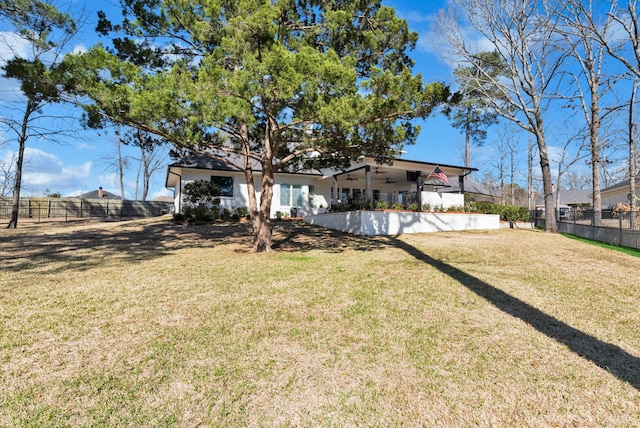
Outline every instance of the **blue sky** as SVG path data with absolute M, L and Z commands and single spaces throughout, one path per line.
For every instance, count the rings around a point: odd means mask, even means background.
M 27 162 L 24 179 L 23 194 L 41 195 L 47 190 L 60 193 L 65 196 L 95 190 L 100 186 L 116 195 L 120 193 L 116 172 L 107 159 L 114 157 L 116 138 L 112 132 L 83 131 L 78 124 L 69 124 L 65 127 L 72 129 L 68 134 L 52 137 L 53 141 L 32 139 L 27 142 Z M 436 52 L 437 46 L 431 28 L 434 16 L 438 9 L 445 6 L 445 1 L 432 1 L 418 2 L 407 0 L 389 0 L 382 3 L 396 8 L 397 14 L 407 20 L 411 29 L 420 33 L 420 40 L 412 55 L 416 63 L 414 71 L 421 73 L 425 82 L 438 81 L 451 81 L 451 68 L 440 60 Z M 450 126 L 449 122 L 442 114 L 435 114 L 421 124 L 422 130 L 416 145 L 407 147 L 405 158 L 444 164 L 463 165 L 463 136 Z M 108 0 L 104 2 L 86 1 L 85 7 L 88 19 L 74 45 L 74 49 L 88 48 L 98 40 L 94 32 L 97 10 L 104 9 L 117 20 L 119 9 L 110 6 Z M 492 146 L 488 144 L 480 148 L 474 148 L 472 152 L 472 166 L 484 169 L 490 164 L 493 154 Z M 164 188 L 166 169 L 155 173 L 148 198 L 162 195 L 171 195 L 171 191 Z M 135 198 L 136 167 L 126 171 L 125 191 L 127 199 Z M 0 100 L 3 104 L 10 99 L 15 83 L 5 81 L 0 83 Z M 10 141 L 0 146 L 0 162 L 8 160 L 15 147 Z M 0 33 L 14 49 L 23 50 L 7 33 Z M 14 135 L 0 132 L 0 145 L 3 140 L 12 139 Z M 9 55 L 6 46 L 0 50 L 0 62 Z M 135 156 L 135 152 L 127 150 L 125 154 Z M 68 109 L 68 107 L 56 107 L 56 109 Z

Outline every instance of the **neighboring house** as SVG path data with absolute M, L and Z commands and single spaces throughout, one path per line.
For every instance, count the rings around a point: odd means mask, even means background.
M 572 189 L 553 191 L 553 196 L 554 204 L 557 200 L 556 208 L 559 212 L 559 218 L 562 219 L 569 218 L 571 210 L 580 207 L 592 207 L 592 190 Z M 544 196 L 536 201 L 536 210 L 540 212 L 544 212 L 545 206 Z
M 99 199 L 120 200 L 121 197 L 104 190 L 100 187 L 99 189 L 82 194 L 75 197 L 81 199 Z
M 630 194 L 629 189 L 630 179 L 626 179 L 606 188 L 601 190 L 602 209 L 610 209 L 614 207 L 619 203 L 626 204 L 630 203 Z M 635 178 L 636 184 L 636 197 L 640 199 L 640 175 Z
M 464 184 L 464 194 L 468 195 L 472 201 L 481 202 L 493 202 L 497 198 L 492 194 L 480 184 L 470 180 L 465 179 Z M 460 193 L 460 186 L 458 181 L 450 182 L 451 187 L 442 189 L 441 191 L 447 193 Z
M 592 206 L 592 194 L 591 190 L 573 189 L 566 190 L 553 191 L 553 201 L 558 201 L 558 205 L 562 207 L 585 207 Z M 542 197 L 536 201 L 536 208 L 544 208 L 545 206 L 544 198 Z
M 463 178 L 478 169 L 398 159 L 391 165 L 377 165 L 373 159 L 365 158 L 344 170 L 309 170 L 293 172 L 280 172 L 276 174 L 271 210 L 271 217 L 276 217 L 278 212 L 299 216 L 321 213 L 335 205 L 372 200 L 384 200 L 390 205 L 399 203 L 405 206 L 413 202 L 445 207 L 464 205 L 463 192 L 452 194 L 442 191 L 455 183 L 460 190 Z M 211 180 L 221 188 L 221 207 L 230 209 L 249 206 L 247 185 L 243 173 L 220 161 L 199 155 L 189 155 L 182 160 L 167 166 L 166 187 L 174 189 L 174 202 L 175 212 L 181 212 L 183 208 L 182 190 L 186 183 L 197 180 Z M 254 178 L 258 199 L 260 194 L 260 167 L 257 163 L 254 167 Z M 448 182 L 436 177 L 428 177 L 438 167 Z

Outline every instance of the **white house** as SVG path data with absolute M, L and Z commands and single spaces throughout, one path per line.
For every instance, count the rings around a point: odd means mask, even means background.
M 276 217 L 278 212 L 296 216 L 301 216 L 321 213 L 333 206 L 346 203 L 385 200 L 389 205 L 400 204 L 406 206 L 413 203 L 435 207 L 463 206 L 464 202 L 464 177 L 478 169 L 399 159 L 395 159 L 392 165 L 378 165 L 372 158 L 365 158 L 344 170 L 310 170 L 291 172 L 280 172 L 275 175 L 274 191 L 270 217 Z M 175 212 L 181 212 L 183 208 L 182 189 L 186 183 L 197 180 L 211 180 L 221 188 L 221 208 L 249 207 L 248 192 L 244 174 L 220 161 L 198 155 L 191 155 L 167 167 L 166 187 L 174 189 Z M 254 171 L 257 198 L 260 198 L 260 166 L 256 163 Z M 447 193 L 443 191 L 455 183 L 459 189 L 458 193 Z M 442 174 L 438 177 L 431 175 L 437 167 Z
M 630 200 L 630 193 L 629 189 L 630 179 L 626 179 L 613 185 L 601 190 L 601 199 L 603 208 L 614 208 L 618 203 L 629 204 Z M 635 178 L 636 186 L 636 198 L 640 198 L 640 175 Z

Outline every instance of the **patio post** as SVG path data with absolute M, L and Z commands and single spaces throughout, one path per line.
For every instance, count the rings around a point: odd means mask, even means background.
M 365 196 L 366 202 L 371 202 L 372 200 L 371 178 L 370 167 L 371 166 L 367 165 L 365 167 Z
M 417 198 L 418 210 L 419 212 L 422 211 L 422 200 L 421 196 L 423 184 L 422 180 L 421 171 L 416 171 L 417 176 L 416 179 L 417 190 L 416 194 Z
M 333 206 L 336 206 L 338 203 L 338 184 L 337 175 L 334 175 L 333 178 L 333 185 L 332 189 L 333 197 Z

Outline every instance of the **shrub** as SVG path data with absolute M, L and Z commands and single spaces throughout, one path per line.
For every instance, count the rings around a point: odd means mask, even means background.
M 378 200 L 374 203 L 376 204 L 376 208 L 379 209 L 383 210 L 388 209 L 389 205 L 387 201 L 382 200 Z
M 197 180 L 186 184 L 185 185 L 183 191 L 184 199 L 185 203 L 194 206 L 203 206 L 208 208 L 213 205 L 220 205 L 220 189 L 215 183 L 205 180 Z
M 195 207 L 191 206 L 185 206 L 183 210 L 184 212 L 184 217 L 188 222 L 209 221 L 213 220 L 213 215 L 203 206 L 199 206 Z
M 504 220 L 512 222 L 515 221 L 526 221 L 529 219 L 530 215 L 528 208 L 520 206 L 504 206 L 502 211 L 501 216 Z
M 239 217 L 248 217 L 249 211 L 247 207 L 238 207 L 236 208 L 235 209 L 235 214 Z
M 190 222 L 197 221 L 210 221 L 216 216 L 217 208 L 220 203 L 220 188 L 215 184 L 206 180 L 197 180 L 186 184 L 183 190 L 185 205 L 183 209 L 185 219 Z
M 418 203 L 416 202 L 415 202 L 408 205 L 407 209 L 411 211 L 418 211 L 420 207 Z
M 471 212 L 476 212 L 490 214 L 499 214 L 502 220 L 513 222 L 514 221 L 526 221 L 530 219 L 530 214 L 528 208 L 523 206 L 501 205 L 488 202 L 475 202 L 470 204 L 470 208 Z
M 391 205 L 391 209 L 396 210 L 403 210 L 404 208 L 402 204 L 398 202 L 396 202 Z

